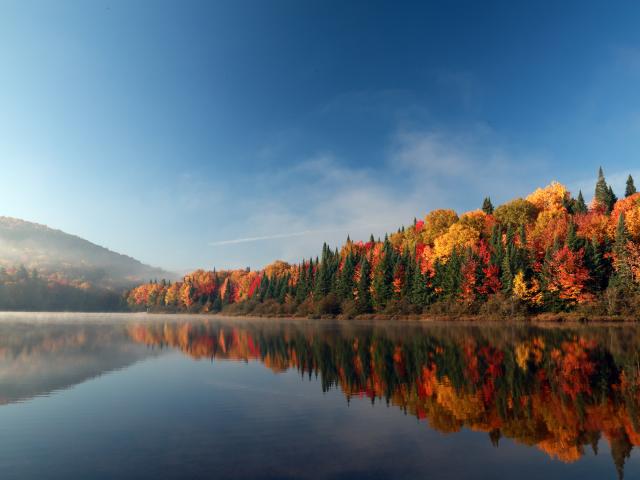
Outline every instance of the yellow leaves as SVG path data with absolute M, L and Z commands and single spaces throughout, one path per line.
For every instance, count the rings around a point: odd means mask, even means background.
M 422 238 L 424 243 L 428 245 L 434 245 L 435 239 L 443 234 L 454 224 L 458 221 L 458 216 L 454 210 L 439 209 L 431 212 L 425 217 L 424 225 L 422 229 Z
M 630 237 L 634 240 L 640 240 L 640 192 L 616 202 L 610 216 L 607 231 L 610 238 L 615 238 L 615 234 L 618 221 L 620 214 L 624 214 L 625 222 L 625 226 Z
M 179 297 L 179 293 L 181 284 L 176 282 L 170 285 L 167 290 L 165 297 L 165 305 L 176 305 L 178 301 Z
M 535 278 L 532 280 L 530 285 L 527 284 L 522 271 L 519 271 L 514 278 L 513 287 L 513 294 L 521 300 L 531 305 L 539 305 L 542 301 L 542 293 L 538 282 Z
M 264 273 L 268 278 L 275 276 L 279 278 L 287 274 L 287 273 L 291 273 L 292 269 L 290 264 L 286 262 L 280 260 L 276 260 L 276 261 L 270 264 L 264 268 Z
M 454 248 L 461 247 L 472 247 L 479 238 L 479 232 L 470 226 L 459 223 L 455 223 L 449 227 L 446 233 L 436 238 L 433 253 L 435 258 L 445 259 L 449 257 Z
M 564 202 L 568 200 L 570 196 L 569 192 L 565 186 L 553 180 L 547 187 L 537 189 L 525 199 L 533 204 L 538 210 L 542 211 L 565 210 Z
M 463 214 L 460 218 L 459 222 L 463 225 L 467 226 L 474 229 L 479 232 L 484 232 L 487 222 L 488 215 L 481 210 L 475 210 Z
M 494 212 L 494 215 L 499 222 L 505 225 L 516 227 L 530 223 L 535 219 L 539 209 L 532 203 L 527 200 L 519 198 L 498 207 Z

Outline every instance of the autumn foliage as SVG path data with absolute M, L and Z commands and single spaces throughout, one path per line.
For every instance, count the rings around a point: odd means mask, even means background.
M 640 193 L 634 193 L 603 208 L 603 203 L 596 201 L 588 209 L 580 193 L 576 199 L 561 183 L 553 182 L 523 198 L 515 199 L 493 209 L 475 210 L 459 215 L 454 210 L 438 209 L 384 239 L 355 242 L 349 239 L 339 250 L 324 245 L 321 256 L 293 264 L 277 261 L 260 270 L 195 271 L 174 284 L 153 282 L 141 285 L 128 292 L 126 298 L 132 308 L 197 312 L 215 312 L 223 309 L 239 313 L 303 315 L 316 314 L 414 313 L 455 309 L 475 313 L 505 305 L 499 310 L 524 313 L 569 310 L 588 307 L 601 314 L 621 314 L 633 311 L 634 300 L 640 281 Z M 601 175 L 597 191 L 611 191 Z

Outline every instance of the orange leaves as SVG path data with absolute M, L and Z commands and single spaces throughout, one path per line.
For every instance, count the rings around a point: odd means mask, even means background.
M 609 217 L 603 212 L 596 210 L 591 210 L 584 214 L 576 214 L 573 218 L 577 228 L 577 234 L 589 240 L 595 239 L 600 243 L 604 242 L 608 237 L 609 223 Z
M 628 197 L 617 201 L 614 206 L 610 216 L 609 215 L 608 233 L 610 238 L 614 238 L 618 220 L 620 214 L 624 214 L 625 222 L 625 226 L 630 237 L 634 240 L 640 240 L 640 193 L 636 193 Z
M 552 258 L 547 264 L 548 274 L 549 276 L 547 289 L 551 292 L 557 293 L 559 298 L 570 303 L 583 303 L 591 299 L 592 295 L 587 290 L 587 285 L 590 278 L 588 269 L 584 266 L 583 259 L 583 249 L 574 252 L 565 246 L 554 253 Z

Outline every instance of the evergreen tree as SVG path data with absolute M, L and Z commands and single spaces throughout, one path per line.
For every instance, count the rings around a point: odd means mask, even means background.
M 602 167 L 600 167 L 598 173 L 598 178 L 596 183 L 595 192 L 594 197 L 595 195 L 595 200 L 599 203 L 603 205 L 608 205 L 608 187 L 604 175 Z
M 625 198 L 630 196 L 636 193 L 636 190 L 633 179 L 631 175 L 629 175 L 626 182 L 625 197 Z
M 357 299 L 356 306 L 358 313 L 368 313 L 372 311 L 370 287 L 371 285 L 370 280 L 371 270 L 370 265 L 366 257 L 363 257 L 360 266 L 360 277 L 357 289 Z
M 613 191 L 612 187 L 609 184 L 608 189 L 608 194 L 607 201 L 608 201 L 607 208 L 610 213 L 614 206 L 617 201 L 617 197 Z
M 393 256 L 394 252 L 388 239 L 385 240 L 380 258 L 374 272 L 373 283 L 373 305 L 377 312 L 384 309 L 391 298 L 393 293 L 393 275 L 395 264 Z
M 490 197 L 485 197 L 485 198 L 482 205 L 482 211 L 487 214 L 493 214 L 494 208 L 490 199 Z
M 420 266 L 417 262 L 413 268 L 413 278 L 411 284 L 410 299 L 411 303 L 419 307 L 425 307 L 428 303 L 428 296 L 427 277 L 421 271 Z
M 353 255 L 350 251 L 347 255 L 344 262 L 343 267 L 337 278 L 336 289 L 336 293 L 339 299 L 343 300 L 352 298 L 353 293 L 355 286 L 354 280 L 355 268 L 355 260 Z
M 615 273 L 612 279 L 614 286 L 624 289 L 629 289 L 632 285 L 632 274 L 629 262 L 629 256 L 627 248 L 628 236 L 625 224 L 625 218 L 623 212 L 619 216 L 616 231 L 615 240 L 613 248 Z
M 587 212 L 587 207 L 582 193 L 581 190 L 580 190 L 574 206 L 573 213 L 575 213 L 582 214 Z
M 566 244 L 569 249 L 573 251 L 577 251 L 580 247 L 579 240 L 577 235 L 575 223 L 571 220 L 569 223 L 567 233 L 566 240 Z
M 613 206 L 617 200 L 617 198 L 615 195 L 611 186 L 607 185 L 603 172 L 602 168 L 600 166 L 598 174 L 598 179 L 596 183 L 595 192 L 595 199 L 597 203 L 604 206 L 607 213 L 611 212 Z

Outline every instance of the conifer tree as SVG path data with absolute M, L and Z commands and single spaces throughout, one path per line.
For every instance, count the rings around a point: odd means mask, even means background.
M 360 277 L 357 289 L 357 299 L 356 306 L 358 313 L 368 313 L 372 311 L 370 285 L 371 285 L 370 280 L 371 271 L 369 263 L 365 255 L 360 264 Z
M 566 240 L 566 244 L 569 249 L 576 252 L 579 248 L 579 241 L 577 235 L 575 223 L 571 220 L 568 226 Z
M 410 294 L 411 303 L 419 307 L 423 307 L 427 305 L 428 301 L 428 292 L 426 275 L 421 272 L 420 265 L 416 263 L 413 268 L 413 276 Z
M 631 175 L 629 175 L 626 182 L 625 197 L 625 198 L 630 196 L 636 193 L 636 190 L 633 179 Z
M 490 197 L 485 197 L 482 206 L 482 211 L 487 214 L 493 214 L 494 208 L 490 199 Z
M 619 215 L 613 248 L 614 260 L 614 266 L 615 272 L 612 279 L 614 286 L 624 289 L 630 288 L 632 284 L 632 274 L 629 262 L 629 256 L 627 248 L 628 236 L 625 224 L 625 218 L 623 212 Z
M 341 271 L 338 275 L 336 285 L 336 293 L 339 299 L 343 300 L 347 299 L 351 299 L 355 285 L 354 283 L 355 263 L 353 254 L 349 252 L 346 257 Z
M 580 190 L 574 206 L 574 213 L 582 214 L 587 212 L 587 207 L 581 190 Z
M 596 183 L 594 197 L 597 202 L 603 205 L 608 205 L 608 187 L 604 175 L 602 167 L 600 167 L 598 173 L 598 178 Z
M 382 253 L 374 272 L 373 283 L 373 295 L 372 299 L 374 308 L 378 311 L 383 310 L 392 296 L 393 292 L 393 275 L 395 264 L 393 257 L 394 253 L 389 240 L 385 239 Z

